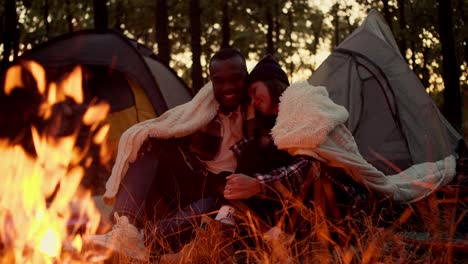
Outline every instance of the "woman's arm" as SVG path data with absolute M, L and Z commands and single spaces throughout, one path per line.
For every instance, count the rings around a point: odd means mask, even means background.
M 233 174 L 227 177 L 227 181 L 223 196 L 227 199 L 246 199 L 258 194 L 269 195 L 269 190 L 273 190 L 273 184 L 277 182 L 281 182 L 291 191 L 295 194 L 298 193 L 303 182 L 313 163 L 316 162 L 312 157 L 306 156 L 297 156 L 289 165 L 277 168 L 266 174 L 256 174 L 252 177 L 244 174 Z M 318 171 L 320 168 L 318 165 Z

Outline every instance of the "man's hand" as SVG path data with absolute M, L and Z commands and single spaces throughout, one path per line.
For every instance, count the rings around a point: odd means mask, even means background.
M 251 197 L 261 192 L 261 186 L 260 182 L 256 178 L 248 176 L 244 174 L 232 174 L 226 177 L 227 181 L 224 192 L 224 197 L 229 200 L 240 199 L 246 199 Z

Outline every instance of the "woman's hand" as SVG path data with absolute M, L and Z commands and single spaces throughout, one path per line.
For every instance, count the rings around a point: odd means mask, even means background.
M 261 192 L 261 185 L 257 178 L 251 177 L 244 174 L 232 174 L 226 177 L 227 181 L 224 192 L 224 197 L 229 200 L 240 199 L 246 199 L 251 197 Z

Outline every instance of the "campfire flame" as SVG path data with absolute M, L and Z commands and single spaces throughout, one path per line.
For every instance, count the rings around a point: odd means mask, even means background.
M 94 234 L 99 226 L 101 216 L 92 199 L 91 192 L 80 187 L 80 183 L 84 176 L 87 167 L 92 161 L 87 152 L 89 148 L 77 148 L 77 143 L 80 126 L 89 126 L 91 135 L 88 141 L 100 145 L 105 139 L 110 126 L 102 124 L 109 111 L 109 105 L 102 103 L 96 103 L 88 107 L 81 119 L 81 123 L 70 135 L 58 136 L 51 133 L 57 129 L 31 127 L 32 141 L 36 155 L 27 152 L 19 143 L 4 139 L 0 140 L 0 170 L 2 174 L 2 181 L 0 193 L 0 234 L 1 252 L 0 257 L 3 263 L 45 263 L 68 262 L 87 262 L 86 254 L 82 254 L 82 235 Z M 71 99 L 77 104 L 83 104 L 81 68 L 77 67 L 61 82 L 47 84 L 45 71 L 42 66 L 33 61 L 10 67 L 5 78 L 4 93 L 8 96 L 16 89 L 25 89 L 24 73 L 32 75 L 38 92 L 42 95 L 43 99 L 37 115 L 47 123 L 54 115 L 54 106 Z M 101 149 L 100 157 L 109 155 Z

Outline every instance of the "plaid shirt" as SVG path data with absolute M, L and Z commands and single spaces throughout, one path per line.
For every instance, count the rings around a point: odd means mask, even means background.
M 331 182 L 335 193 L 337 204 L 347 206 L 354 212 L 362 210 L 369 210 L 369 192 L 365 187 L 359 184 L 348 175 L 341 169 L 328 166 L 319 161 L 311 157 L 298 155 L 288 166 L 283 166 L 275 169 L 267 174 L 253 174 L 260 181 L 262 189 L 261 195 L 271 196 L 276 194 L 274 184 L 279 182 L 296 196 L 301 191 L 302 185 L 310 172 L 315 179 L 322 177 Z M 240 158 L 250 141 L 246 139 L 242 139 L 230 149 L 235 153 L 236 157 Z
M 282 183 L 284 186 L 294 194 L 298 194 L 299 193 L 305 178 L 311 168 L 313 163 L 317 163 L 319 165 L 320 163 L 311 157 L 303 155 L 297 155 L 289 165 L 279 167 L 266 174 L 254 174 L 253 176 L 259 180 L 261 184 L 261 194 L 269 196 L 274 193 L 274 184 L 278 182 Z M 234 153 L 236 157 L 240 158 L 247 145 L 249 144 L 250 140 L 244 138 L 244 139 L 236 143 L 231 149 Z M 320 174 L 320 166 L 315 166 L 314 167 L 318 175 Z
M 243 138 L 235 144 L 230 148 L 233 152 L 236 157 L 239 158 L 242 154 L 242 153 L 245 149 L 245 148 L 249 143 L 252 139 Z

